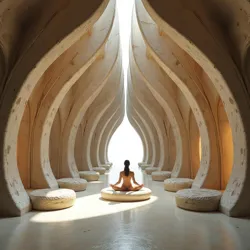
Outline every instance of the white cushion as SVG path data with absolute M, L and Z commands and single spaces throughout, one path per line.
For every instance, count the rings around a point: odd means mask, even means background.
M 218 211 L 216 210 L 218 210 L 221 197 L 222 193 L 220 191 L 207 189 L 185 189 L 178 191 L 176 194 L 176 205 L 181 208 L 188 210 L 200 212 Z
M 106 168 L 104 169 L 109 170 L 110 169 L 112 165 L 108 164 L 102 164 L 97 167 Z
M 163 181 L 169 178 L 171 178 L 171 172 L 169 171 L 155 171 L 153 172 L 152 173 L 152 180 L 157 181 Z
M 173 192 L 176 192 L 182 189 L 184 189 L 191 188 L 192 186 L 193 181 L 192 179 L 184 178 L 169 178 L 171 179 L 166 179 L 164 182 L 164 186 L 165 190 Z
M 106 170 L 104 167 L 95 167 L 94 166 L 93 171 L 95 171 L 102 175 L 105 174 Z
M 153 167 L 152 166 L 151 164 L 144 164 L 140 166 L 141 170 L 144 170 L 149 167 Z
M 58 179 L 57 181 L 60 188 L 64 188 L 71 189 L 77 192 L 78 191 L 82 191 L 86 190 L 87 185 L 87 181 L 83 179 L 77 178 L 65 178 L 61 179 Z
M 151 193 L 152 193 L 150 189 L 143 187 L 141 190 L 137 191 L 115 191 L 110 187 L 109 187 L 101 190 L 101 195 L 103 199 L 113 201 L 119 201 L 117 202 L 126 201 L 124 202 L 133 201 L 141 201 L 150 199 Z
M 145 170 L 146 174 L 151 175 L 154 171 L 158 171 L 158 168 L 154 167 L 147 167 Z
M 93 171 L 80 171 L 79 173 L 80 177 L 88 181 L 98 181 L 100 176 L 101 175 L 97 172 Z
M 40 190 L 36 190 L 29 193 L 30 198 L 32 203 L 33 209 L 38 210 L 57 210 L 67 208 L 73 206 L 74 203 L 76 198 L 76 195 L 74 191 L 69 189 L 38 189 Z

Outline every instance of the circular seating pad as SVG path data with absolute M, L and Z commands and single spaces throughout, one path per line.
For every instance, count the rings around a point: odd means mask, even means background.
M 216 211 L 218 210 L 221 197 L 222 193 L 220 191 L 207 189 L 183 189 L 185 190 L 181 190 L 176 193 L 176 205 L 181 208 L 188 210 L 200 212 L 207 212 Z
M 76 194 L 73 190 L 67 189 L 39 189 L 41 190 L 37 190 L 33 191 L 29 194 L 32 202 L 33 209 L 38 210 L 49 211 L 54 210 L 58 210 L 66 208 L 73 206 L 74 203 L 76 198 Z
M 121 202 L 121 201 L 125 202 L 136 201 L 141 201 L 150 199 L 151 193 L 152 193 L 150 189 L 143 187 L 141 190 L 137 191 L 114 191 L 112 188 L 108 187 L 110 188 L 105 188 L 101 190 L 101 195 L 103 199 L 111 201 L 116 201 Z
M 113 166 L 110 164 L 103 164 L 98 167 L 102 168 L 106 168 L 104 169 L 108 170 Z
M 97 172 L 93 171 L 80 171 L 79 173 L 80 177 L 88 181 L 98 181 L 100 176 L 101 175 Z
M 150 175 L 154 172 L 159 170 L 158 169 L 154 167 L 147 167 L 145 170 L 146 174 Z
M 164 186 L 165 190 L 173 192 L 176 192 L 183 189 L 191 188 L 193 181 L 192 179 L 184 178 L 169 178 L 171 179 L 166 179 L 164 182 Z
M 95 167 L 92 169 L 102 175 L 105 174 L 106 170 L 106 168 L 102 167 Z
M 147 165 L 147 163 L 145 162 L 142 162 L 138 163 L 138 166 L 141 167 L 143 165 Z
M 139 167 L 143 170 L 144 170 L 149 167 L 152 167 L 152 165 L 148 164 L 144 164 Z
M 169 178 L 171 178 L 171 172 L 169 171 L 154 171 L 152 174 L 152 180 L 155 181 L 163 181 Z
M 86 190 L 87 186 L 87 181 L 83 179 L 77 178 L 65 178 L 61 179 L 58 179 L 57 181 L 60 188 L 64 188 L 71 189 L 77 192 L 78 191 L 82 191 Z

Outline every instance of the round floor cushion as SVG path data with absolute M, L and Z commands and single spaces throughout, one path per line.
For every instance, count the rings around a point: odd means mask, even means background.
M 99 167 L 104 168 L 107 170 L 108 170 L 113 166 L 110 164 L 103 164 L 99 165 Z
M 146 174 L 150 175 L 154 172 L 159 170 L 155 167 L 147 167 L 145 170 Z
M 144 170 L 149 167 L 153 167 L 152 166 L 151 164 L 144 164 L 140 165 L 141 170 Z
M 106 170 L 104 167 L 95 167 L 94 166 L 93 171 L 95 171 L 102 175 L 105 174 Z
M 169 171 L 154 171 L 152 174 L 152 180 L 155 181 L 163 181 L 169 178 L 171 178 L 171 172 Z
M 101 175 L 97 172 L 93 171 L 80 171 L 79 174 L 81 178 L 86 180 L 87 181 L 98 181 L 100 176 Z
M 75 191 L 68 189 L 38 189 L 40 190 L 35 190 L 29 193 L 30 198 L 32 203 L 32 206 L 34 210 L 43 210 L 47 211 L 64 209 L 73 206 L 76 199 L 76 195 Z
M 115 191 L 111 188 L 109 187 L 101 190 L 101 195 L 103 199 L 111 201 L 125 202 L 136 201 L 141 201 L 150 199 L 151 193 L 152 193 L 150 189 L 143 187 L 141 190 L 137 191 Z
M 188 210 L 200 212 L 207 212 L 216 211 L 218 210 L 220 201 L 222 194 L 220 191 L 208 189 L 185 189 L 177 192 L 175 198 L 176 196 L 176 205 L 181 208 Z
M 193 181 L 192 179 L 184 178 L 169 178 L 171 179 L 166 179 L 164 182 L 164 186 L 165 190 L 173 192 L 176 192 L 183 189 L 191 188 Z
M 87 186 L 87 181 L 83 179 L 77 178 L 65 178 L 61 179 L 58 179 L 57 181 L 60 188 L 64 188 L 71 189 L 77 192 L 86 190 Z

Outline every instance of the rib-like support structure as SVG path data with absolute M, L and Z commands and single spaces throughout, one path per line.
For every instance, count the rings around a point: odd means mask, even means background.
M 230 216 L 249 216 L 250 206 L 250 157 L 248 153 L 250 146 L 250 122 L 249 65 L 250 9 L 248 1 L 216 0 L 212 1 L 202 0 L 165 0 L 136 0 L 132 16 L 128 72 L 123 72 L 116 0 L 93 0 L 89 2 L 78 0 L 71 1 L 65 0 L 56 1 L 6 0 L 0 3 L 1 24 L 0 31 L 0 146 L 0 216 L 19 216 L 29 211 L 31 207 L 27 189 L 58 188 L 57 178 L 80 178 L 79 171 L 88 171 L 96 167 L 109 163 L 108 152 L 110 140 L 122 122 L 126 112 L 129 121 L 141 138 L 144 153 L 142 161 L 160 171 L 171 171 L 171 178 L 178 182 L 179 178 L 191 178 L 192 188 L 198 193 L 202 188 L 224 190 L 220 202 L 220 211 Z M 127 74 L 127 88 L 125 97 L 124 74 Z

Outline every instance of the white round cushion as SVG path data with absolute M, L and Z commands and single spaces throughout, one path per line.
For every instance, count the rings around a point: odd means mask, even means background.
M 200 212 L 205 212 L 216 211 L 218 210 L 220 201 L 222 194 L 220 191 L 208 189 L 185 189 L 177 192 L 175 198 L 176 196 L 176 205 L 181 208 L 188 210 Z
M 151 164 L 144 164 L 139 167 L 143 170 L 144 170 L 149 167 L 153 167 L 152 166 Z
M 141 190 L 137 191 L 116 191 L 114 190 L 110 187 L 109 187 L 101 190 L 101 195 L 103 199 L 112 201 L 116 201 L 120 202 L 122 201 L 126 202 L 133 201 L 141 201 L 150 199 L 151 193 L 152 193 L 150 189 L 143 187 Z
M 148 163 L 144 162 L 141 162 L 137 164 L 139 165 L 137 166 L 141 167 L 142 165 L 146 165 Z
M 146 174 L 151 175 L 153 172 L 158 171 L 158 168 L 154 167 L 147 167 L 145 170 Z
M 152 174 L 152 180 L 157 181 L 163 181 L 169 178 L 171 178 L 171 172 L 169 171 L 154 171 Z
M 77 178 L 64 178 L 62 179 L 58 179 L 57 182 L 60 188 L 64 188 L 71 189 L 77 192 L 86 190 L 87 186 L 87 181 L 83 179 Z
M 35 190 L 29 193 L 29 194 L 32 204 L 34 210 L 44 210 L 48 211 L 53 210 L 58 210 L 67 208 L 73 206 L 74 203 L 76 198 L 76 194 L 73 190 L 67 189 L 38 189 L 40 190 Z
M 80 171 L 79 173 L 80 177 L 88 181 L 98 181 L 100 176 L 101 175 L 97 172 L 93 171 Z
M 171 179 L 166 179 L 164 182 L 164 186 L 165 190 L 173 192 L 176 192 L 183 189 L 191 188 L 192 186 L 193 181 L 192 179 L 184 178 L 169 178 Z
M 94 166 L 93 171 L 95 171 L 102 175 L 105 174 L 106 170 L 104 167 L 95 167 Z
M 99 166 L 99 167 L 104 168 L 107 170 L 109 170 L 110 169 L 112 165 L 108 164 L 102 164 L 100 165 Z

